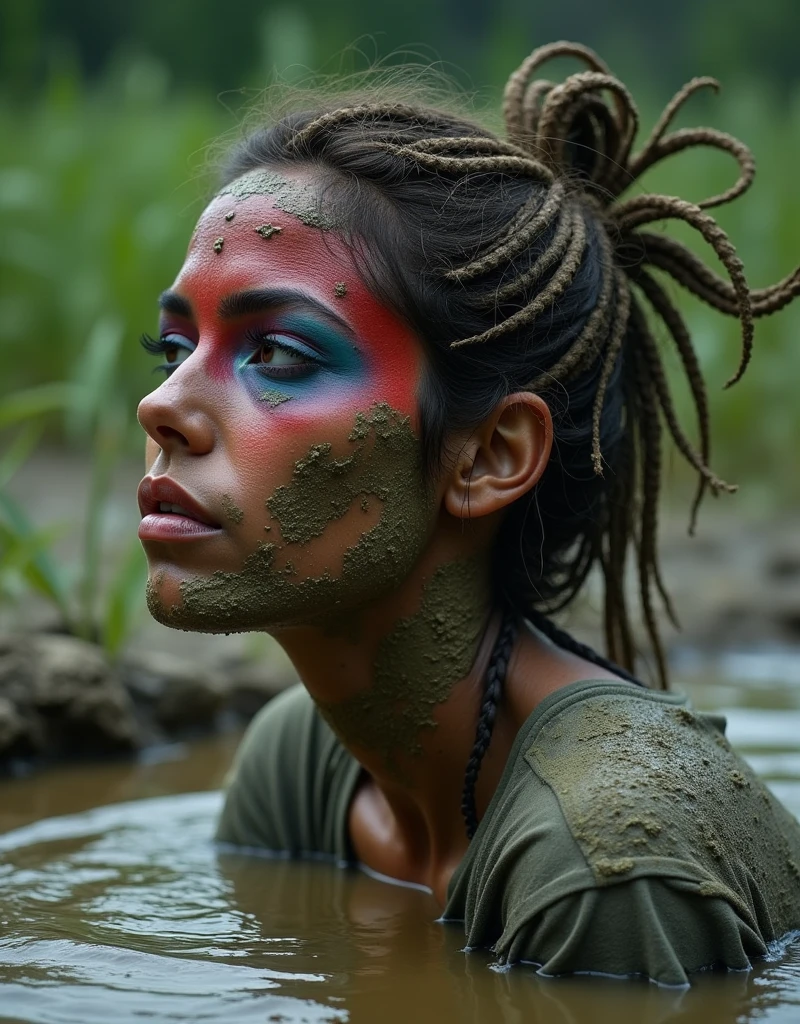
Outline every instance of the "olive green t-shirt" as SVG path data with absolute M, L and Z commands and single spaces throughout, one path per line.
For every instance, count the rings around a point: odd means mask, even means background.
M 532 961 L 547 976 L 583 972 L 645 976 L 663 984 L 687 984 L 687 972 L 713 966 L 746 969 L 751 959 L 767 953 L 769 943 L 800 927 L 800 825 L 727 744 L 722 719 L 691 711 L 682 696 L 652 692 L 621 681 L 577 681 L 550 695 L 531 714 L 517 736 L 497 790 L 449 886 L 443 920 L 463 922 L 468 947 L 492 947 L 502 962 Z M 348 810 L 361 770 L 323 721 L 305 690 L 298 685 L 273 700 L 254 720 L 238 752 L 217 834 L 218 840 L 294 855 L 325 854 L 344 862 L 354 861 L 347 831 Z

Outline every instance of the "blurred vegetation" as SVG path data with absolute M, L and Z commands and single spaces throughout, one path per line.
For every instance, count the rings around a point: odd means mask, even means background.
M 411 2 L 375 19 L 365 0 L 331 6 L 318 0 L 282 6 L 251 0 L 101 5 L 98 0 L 5 0 L 0 27 L 0 220 L 3 242 L 0 252 L 0 601 L 29 586 L 56 604 L 74 633 L 101 636 L 112 651 L 125 640 L 141 588 L 141 557 L 136 546 L 123 555 L 102 608 L 95 603 L 103 554 L 103 519 L 111 467 L 123 454 L 142 448 L 134 405 L 154 383 L 137 335 L 155 328 L 155 296 L 173 280 L 211 180 L 206 170 L 209 143 L 236 127 L 241 105 L 277 70 L 289 81 L 303 73 L 300 65 L 346 70 L 419 38 L 458 67 L 455 77 L 468 87 L 481 86 L 478 103 L 496 107 L 505 77 L 534 45 L 563 35 L 596 45 L 628 83 L 643 106 L 644 131 L 685 76 L 711 72 L 724 80 L 722 97 L 695 101 L 682 123 L 711 123 L 744 139 L 755 151 L 761 169 L 751 194 L 718 214 L 742 255 L 753 288 L 774 281 L 794 267 L 800 255 L 800 105 L 795 50 L 800 20 L 795 0 L 766 0 L 762 3 L 676 0 L 664 8 L 615 0 L 601 7 L 576 0 L 532 12 L 520 0 Z M 729 393 L 720 389 L 739 359 L 737 326 L 693 301 L 682 301 L 696 335 L 712 396 L 716 471 L 743 484 L 745 495 L 779 505 L 800 498 L 796 445 L 800 434 L 796 340 L 800 333 L 800 309 L 791 308 L 757 327 L 755 356 L 745 379 Z M 92 498 L 80 564 L 66 573 L 47 553 L 58 531 L 35 529 L 23 508 L 10 500 L 7 485 L 47 429 L 47 437 L 83 449 L 92 460 Z M 716 152 L 697 152 L 656 168 L 646 185 L 695 200 L 720 190 L 732 181 L 736 168 Z M 366 30 L 380 33 L 357 49 L 334 56 Z M 702 243 L 670 226 L 703 252 Z M 397 52 L 389 63 L 411 59 Z
M 60 627 L 73 635 L 100 643 L 114 656 L 130 636 L 142 612 L 147 566 L 141 546 L 134 535 L 121 550 L 108 551 L 107 530 L 113 469 L 132 433 L 121 384 L 118 359 L 123 335 L 118 324 L 111 318 L 99 321 L 86 344 L 85 358 L 94 364 L 89 388 L 84 382 L 40 384 L 0 397 L 0 427 L 11 440 L 0 457 L 0 603 L 14 604 L 24 593 L 33 593 L 55 608 Z M 52 546 L 70 528 L 67 522 L 36 528 L 31 511 L 9 493 L 8 485 L 32 452 L 45 430 L 47 414 L 60 412 L 87 454 L 90 468 L 87 507 L 78 559 L 68 563 L 53 556 Z M 110 555 L 111 572 L 105 567 Z
M 549 3 L 512 0 L 407 0 L 403 3 L 376 4 L 368 0 L 236 0 L 141 0 L 126 4 L 95 0 L 3 0 L 0 10 L 0 75 L 18 97 L 35 91 L 46 79 L 52 53 L 70 49 L 80 74 L 94 80 L 105 76 L 109 62 L 120 53 L 153 55 L 179 89 L 198 89 L 206 94 L 262 84 L 275 65 L 283 70 L 297 64 L 331 69 L 340 65 L 342 52 L 358 39 L 368 53 L 390 54 L 405 47 L 420 48 L 462 70 L 462 77 L 480 86 L 498 84 L 527 51 L 540 43 L 562 38 L 578 39 L 598 49 L 623 77 L 673 86 L 696 74 L 710 74 L 730 81 L 742 75 L 783 88 L 797 82 L 797 40 L 800 33 L 800 9 L 794 0 L 672 0 L 668 3 L 644 3 L 639 0 L 559 0 Z

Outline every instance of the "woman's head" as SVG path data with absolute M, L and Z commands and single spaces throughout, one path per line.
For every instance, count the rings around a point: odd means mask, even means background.
M 141 403 L 140 418 L 150 435 L 148 461 L 154 481 L 147 477 L 140 492 L 144 512 L 154 512 L 161 502 L 187 507 L 188 500 L 163 492 L 165 474 L 180 484 L 200 507 L 187 509 L 208 523 L 144 521 L 142 534 L 156 579 L 160 570 L 184 585 L 180 602 L 166 597 L 166 621 L 186 628 L 242 630 L 304 620 L 328 606 L 344 609 L 373 592 L 375 578 L 394 584 L 406 574 L 430 527 L 430 503 L 418 442 L 418 392 L 423 355 L 415 335 L 365 287 L 347 247 L 334 231 L 320 230 L 317 180 L 307 169 L 247 179 L 248 191 L 223 189 L 202 214 L 175 285 L 163 295 L 159 349 L 166 350 L 168 379 Z M 267 191 L 277 180 L 280 194 Z M 185 541 L 175 530 L 189 530 Z
M 666 272 L 717 308 L 741 317 L 745 341 L 740 375 L 749 355 L 752 313 L 768 312 L 797 289 L 797 279 L 752 296 L 728 241 L 702 208 L 662 196 L 641 196 L 618 204 L 619 194 L 656 159 L 694 143 L 714 144 L 738 157 L 742 174 L 735 188 L 703 205 L 726 201 L 748 187 L 753 169 L 745 147 L 716 132 L 666 133 L 679 102 L 708 80 L 698 80 L 673 103 L 639 154 L 631 158 L 637 116 L 627 92 L 587 50 L 561 45 L 535 53 L 508 82 L 505 108 L 508 142 L 464 119 L 437 110 L 363 98 L 358 102 L 290 112 L 248 136 L 230 155 L 221 192 L 203 215 L 175 291 L 194 294 L 192 317 L 165 324 L 175 352 L 189 351 L 204 332 L 212 341 L 192 359 L 200 393 L 237 445 L 253 479 L 267 465 L 276 485 L 301 488 L 295 461 L 309 458 L 308 410 L 336 409 L 326 433 L 327 453 L 315 453 L 305 472 L 307 491 L 347 476 L 355 415 L 365 421 L 385 403 L 397 439 L 405 429 L 420 445 L 392 443 L 410 454 L 402 473 L 419 514 L 405 541 L 404 554 L 371 565 L 391 583 L 406 571 L 433 526 L 438 487 L 472 435 L 516 393 L 535 396 L 529 407 L 542 413 L 540 454 L 547 453 L 550 416 L 555 436 L 549 462 L 530 458 L 528 482 L 508 505 L 493 538 L 495 593 L 525 611 L 557 608 L 571 599 L 593 565 L 600 562 L 606 578 L 606 631 L 612 656 L 630 666 L 633 648 L 622 583 L 626 552 L 635 541 L 646 620 L 658 652 L 651 593 L 659 584 L 655 542 L 662 422 L 700 474 L 702 486 L 725 487 L 708 469 L 708 429 L 704 387 L 684 323 L 646 263 Z M 248 383 L 230 406 L 226 382 L 234 372 L 256 379 L 240 345 L 224 372 L 218 352 L 231 352 L 215 306 L 235 292 L 299 286 L 342 320 L 335 366 L 275 388 L 274 405 L 255 394 L 264 383 Z M 643 301 L 651 304 L 672 335 L 688 375 L 700 420 L 700 450 L 691 447 L 675 418 L 656 345 L 643 312 Z M 146 401 L 141 419 L 156 442 L 188 453 L 185 431 L 168 420 L 193 376 L 188 364 Z M 729 286 L 675 242 L 637 229 L 669 216 L 687 220 L 712 244 L 730 272 Z M 342 533 L 342 559 L 390 508 L 371 509 L 366 491 L 347 487 L 331 520 Z M 531 78 L 542 61 L 561 52 L 583 57 L 591 69 L 558 86 Z M 268 566 L 282 571 L 281 602 L 306 584 L 293 561 L 287 570 L 274 550 Z M 251 304 L 234 333 L 251 317 L 257 340 L 271 329 Z M 358 459 L 374 464 L 379 432 L 375 425 Z M 280 495 L 266 506 L 297 518 Z M 312 599 L 335 599 L 335 589 L 316 588 Z M 353 503 L 356 492 L 366 499 L 360 522 Z M 306 557 L 307 573 L 317 572 L 311 543 Z M 266 478 L 251 493 L 263 506 Z

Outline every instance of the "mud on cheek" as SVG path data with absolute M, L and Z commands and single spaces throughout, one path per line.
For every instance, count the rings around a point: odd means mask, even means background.
M 397 584 L 407 575 L 423 548 L 432 522 L 433 502 L 423 476 L 421 447 L 408 419 L 385 403 L 378 403 L 365 413 L 356 414 L 349 439 L 350 453 L 336 458 L 330 444 L 315 444 L 295 464 L 291 481 L 275 490 L 267 502 L 270 531 L 265 530 L 265 541 L 247 558 L 240 573 L 216 572 L 209 576 L 185 581 L 180 585 L 181 604 L 170 608 L 162 620 L 179 628 L 232 632 L 300 622 L 324 622 Z M 289 554 L 311 543 L 321 552 L 328 529 L 333 523 L 351 528 L 364 515 L 372 525 L 360 530 L 351 546 L 342 548 L 342 533 L 328 545 L 328 558 L 314 565 L 315 575 L 303 576 Z M 281 533 L 273 543 L 269 534 L 278 528 Z

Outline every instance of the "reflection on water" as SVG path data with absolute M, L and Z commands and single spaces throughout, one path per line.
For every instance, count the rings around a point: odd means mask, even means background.
M 796 1023 L 800 1018 L 800 941 L 748 973 L 701 977 L 689 991 L 667 991 L 645 983 L 583 979 L 545 980 L 526 967 L 496 971 L 489 953 L 464 954 L 461 929 L 436 923 L 438 910 L 431 897 L 419 890 L 386 884 L 357 871 L 343 871 L 328 863 L 292 863 L 215 850 L 209 839 L 221 799 L 218 792 L 186 793 L 193 788 L 218 788 L 235 742 L 230 737 L 183 751 L 169 748 L 140 766 L 75 768 L 3 785 L 0 820 L 10 831 L 0 837 L 0 1020 L 35 1024 L 124 1024 L 144 1021 L 247 1022 L 450 1022 L 572 1024 L 585 1021 L 642 1024 L 671 1021 Z M 762 678 L 754 685 L 726 682 L 690 686 L 696 704 L 727 710 L 730 736 L 795 814 L 800 814 L 800 686 L 766 685 Z M 34 821 L 59 807 L 76 813 Z

